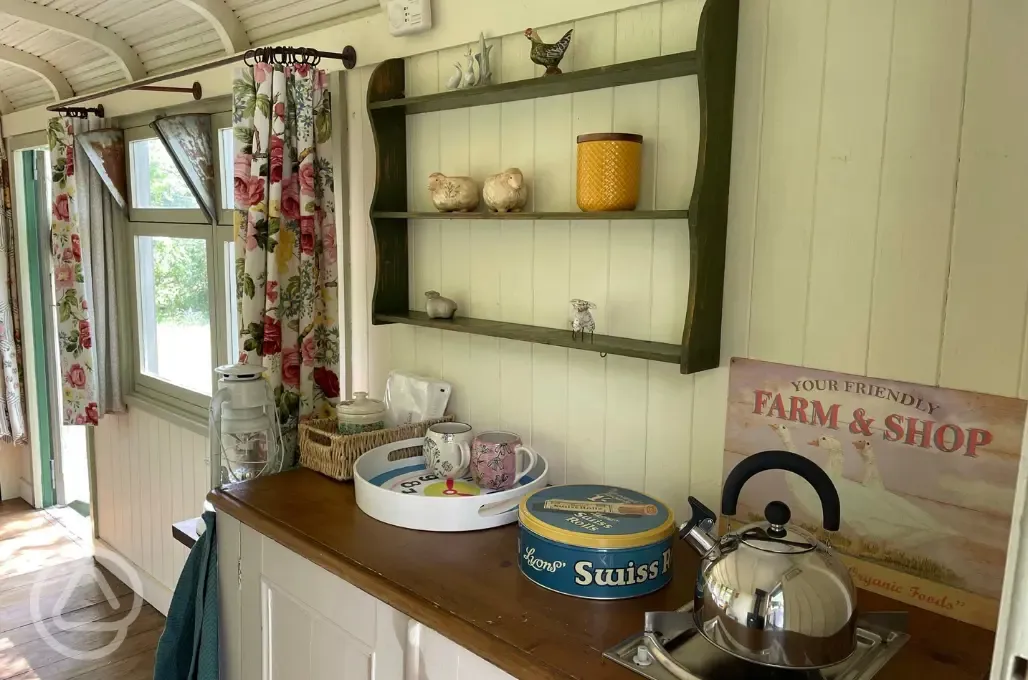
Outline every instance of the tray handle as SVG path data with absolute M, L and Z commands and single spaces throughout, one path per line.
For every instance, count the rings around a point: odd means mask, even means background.
M 423 445 L 425 437 L 421 436 L 390 443 L 381 448 L 388 448 L 389 452 L 386 459 L 392 462 L 402 459 L 399 457 L 394 457 L 394 455 L 397 451 L 409 448 L 420 447 Z

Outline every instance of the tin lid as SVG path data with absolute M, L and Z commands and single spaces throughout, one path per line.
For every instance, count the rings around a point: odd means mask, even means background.
M 638 143 L 643 143 L 643 135 L 631 133 L 621 133 L 611 132 L 609 133 L 593 133 L 578 135 L 576 139 L 577 143 L 597 141 L 624 141 Z
M 522 498 L 519 509 L 519 521 L 521 525 L 540 536 L 560 543 L 589 548 L 610 549 L 631 548 L 653 544 L 672 535 L 675 527 L 672 512 L 661 502 L 637 491 L 603 485 L 564 485 L 548 487 Z
M 340 402 L 337 407 L 337 412 L 342 415 L 372 415 L 384 412 L 386 408 L 383 402 L 368 397 L 366 392 L 359 391 L 354 393 L 354 399 Z

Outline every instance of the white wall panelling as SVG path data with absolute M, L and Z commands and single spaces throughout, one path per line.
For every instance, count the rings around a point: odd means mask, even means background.
M 137 408 L 132 408 L 126 415 L 106 415 L 94 432 L 99 533 L 101 539 L 133 562 L 166 588 L 173 591 L 188 551 L 171 536 L 171 523 L 200 515 L 209 484 L 207 438 Z
M 1026 323 L 1028 220 L 1017 199 L 1028 181 L 1028 88 L 1009 70 L 1028 59 L 1024 14 L 1003 1 L 839 0 L 811 5 L 780 0 L 746 0 L 741 6 L 722 361 L 736 355 L 1009 395 L 1028 394 Z M 370 327 L 365 320 L 354 327 L 367 354 L 355 357 L 354 386 L 380 393 L 388 368 L 409 368 L 444 377 L 455 384 L 454 411 L 480 428 L 514 428 L 551 460 L 555 481 L 622 483 L 650 491 L 683 513 L 688 492 L 714 502 L 720 486 L 727 370 L 682 377 L 671 365 L 403 326 Z M 669 342 L 680 341 L 688 273 L 686 222 L 454 223 L 442 221 L 410 221 L 411 307 L 424 309 L 423 290 L 438 286 L 469 316 L 564 327 L 569 296 L 597 302 L 598 331 Z M 423 179 L 434 170 L 483 177 L 515 163 L 525 172 L 536 209 L 574 209 L 575 134 L 616 129 L 645 134 L 642 207 L 685 208 L 691 190 L 698 130 L 695 80 L 681 79 L 408 118 L 409 180 L 411 209 L 430 209 Z M 561 68 L 574 70 L 693 48 L 701 1 L 667 0 L 556 26 L 539 26 L 548 41 L 575 27 L 574 42 Z M 366 311 L 375 267 L 366 216 L 375 176 L 366 156 L 374 152 L 363 102 L 371 65 L 349 76 L 351 117 L 362 125 L 351 137 L 351 157 L 365 203 L 352 206 L 352 236 L 361 246 L 359 306 Z M 463 45 L 407 59 L 408 91 L 415 95 L 439 91 Z M 524 57 L 527 40 L 517 33 L 493 40 L 500 82 L 530 77 L 538 72 Z
M 741 7 L 722 357 L 745 356 L 1028 397 L 1025 324 L 1028 299 L 1028 217 L 1018 201 L 1028 181 L 1028 81 L 1017 76 L 1028 59 L 1028 18 L 1008 1 L 838 0 L 798 9 L 788 0 L 744 0 Z M 671 365 L 400 325 L 370 326 L 368 310 L 374 283 L 374 243 L 366 220 L 374 185 L 373 140 L 364 106 L 371 64 L 347 75 L 354 388 L 380 394 L 390 368 L 412 369 L 443 377 L 455 384 L 453 411 L 479 428 L 510 427 L 550 458 L 555 481 L 622 483 L 648 490 L 683 514 L 687 493 L 715 503 L 720 488 L 727 369 L 683 376 Z M 598 326 L 667 342 L 679 341 L 688 271 L 686 222 L 467 223 L 440 221 L 411 222 L 412 308 L 423 308 L 422 291 L 430 285 L 455 298 L 469 315 L 555 326 L 566 324 L 568 297 L 586 297 L 599 303 Z M 617 88 L 519 103 L 410 117 L 410 184 L 414 209 L 426 208 L 425 178 L 430 171 L 466 172 L 479 179 L 515 162 L 526 172 L 536 208 L 554 210 L 574 206 L 575 135 L 625 125 L 649 130 L 647 203 L 663 209 L 685 207 L 691 187 L 697 130 L 695 81 L 684 77 L 643 88 Z M 197 515 L 206 485 L 206 440 L 189 432 L 136 409 L 127 416 L 106 417 L 96 432 L 101 537 L 171 586 L 186 553 L 170 539 L 170 520 Z M 668 0 L 554 26 L 538 25 L 547 40 L 574 26 L 575 39 L 563 66 L 570 71 L 693 46 L 700 0 Z M 424 37 L 440 49 L 408 60 L 409 92 L 437 92 L 465 45 L 439 44 L 446 27 Z M 524 58 L 525 38 L 516 33 L 491 40 L 498 81 L 537 74 Z
M 17 498 L 22 495 L 21 481 L 23 473 L 23 460 L 28 456 L 27 447 L 20 445 L 14 445 L 0 442 L 0 501 Z

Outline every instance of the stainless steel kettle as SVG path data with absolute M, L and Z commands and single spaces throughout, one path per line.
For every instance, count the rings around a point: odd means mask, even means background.
M 694 516 L 681 527 L 680 535 L 703 556 L 697 580 L 693 613 L 695 627 L 713 644 L 732 655 L 761 665 L 792 669 L 814 669 L 836 664 L 847 658 L 857 647 L 856 591 L 846 566 L 809 532 L 789 524 L 791 513 L 787 504 L 775 500 L 765 507 L 765 521 L 755 522 L 718 538 L 714 532 L 715 514 L 693 497 L 689 498 Z M 815 463 L 797 454 L 784 451 L 767 451 L 747 457 L 730 472 L 723 489 L 722 515 L 734 516 L 742 487 L 754 475 L 769 470 L 782 470 L 802 476 L 816 491 L 822 506 L 822 525 L 828 532 L 840 529 L 840 503 L 838 493 L 829 476 Z

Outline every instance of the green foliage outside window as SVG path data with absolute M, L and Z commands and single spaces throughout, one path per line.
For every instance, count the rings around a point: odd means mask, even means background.
M 205 241 L 196 239 L 153 237 L 152 242 L 153 246 L 154 289 L 157 323 L 196 324 L 205 324 L 209 322 L 210 311 Z
M 150 206 L 154 208 L 197 208 L 197 203 L 174 164 L 170 156 L 159 140 L 151 138 L 148 142 L 149 172 L 149 194 Z

